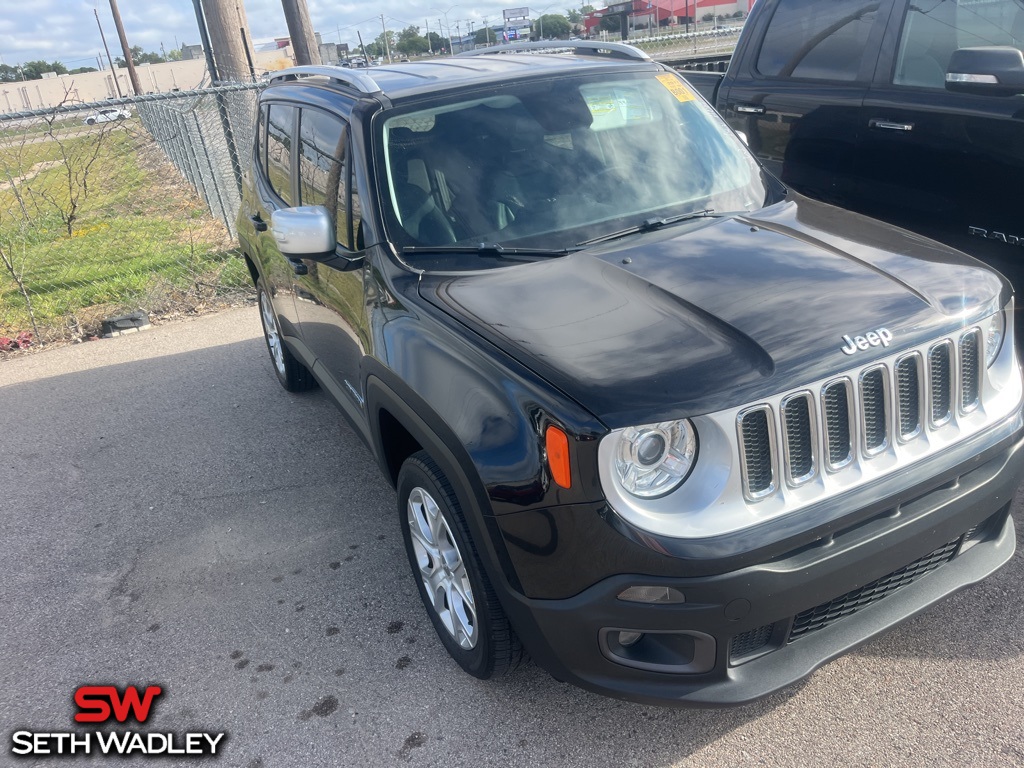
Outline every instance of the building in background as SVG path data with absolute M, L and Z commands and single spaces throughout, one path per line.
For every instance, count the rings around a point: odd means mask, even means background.
M 7 113 L 52 108 L 64 103 L 88 103 L 117 98 L 118 94 L 111 71 L 107 69 L 88 73 L 46 76 L 42 79 L 0 84 L 0 113 Z M 190 90 L 209 85 L 210 80 L 201 46 L 183 46 L 183 60 L 156 64 L 137 64 L 136 68 L 143 93 L 159 93 Z M 269 50 L 257 50 L 254 63 L 257 75 L 295 65 L 291 48 L 287 44 L 282 48 L 274 47 Z M 116 71 L 122 94 L 132 94 L 127 69 L 119 67 Z M 184 58 L 184 48 L 199 49 L 198 58 Z
M 660 28 L 678 26 L 701 21 L 706 16 L 729 18 L 741 13 L 744 17 L 749 11 L 755 0 L 625 0 L 625 2 L 614 3 L 584 15 L 583 26 L 587 37 L 600 36 L 602 31 L 600 25 L 605 18 L 614 17 L 621 20 L 621 28 L 629 35 L 649 33 Z M 607 30 L 610 36 L 615 32 Z

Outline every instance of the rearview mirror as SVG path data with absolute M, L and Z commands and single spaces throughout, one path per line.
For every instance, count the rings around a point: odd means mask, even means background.
M 270 228 L 279 250 L 283 255 L 291 259 L 327 260 L 334 257 L 336 249 L 335 227 L 330 215 L 324 206 L 302 206 L 277 210 L 272 213 Z
M 991 46 L 959 49 L 953 52 L 946 74 L 946 89 L 952 91 L 979 94 L 1002 95 L 1006 96 L 1024 93 L 1024 54 L 1020 49 L 1009 46 Z

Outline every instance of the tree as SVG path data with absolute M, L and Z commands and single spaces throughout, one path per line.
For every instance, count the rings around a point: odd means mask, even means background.
M 167 57 L 168 61 L 180 61 L 182 57 L 181 49 L 173 49 L 167 53 Z
M 580 9 L 570 8 L 572 9 L 567 9 L 565 15 L 570 23 L 575 26 L 581 25 L 585 15 L 594 11 L 596 9 L 591 5 L 583 5 Z
M 383 57 L 387 55 L 387 49 L 385 45 L 385 39 L 383 31 L 371 42 L 366 44 L 365 47 L 367 56 L 376 57 Z M 396 49 L 397 41 L 394 31 L 388 30 L 388 38 L 387 42 L 391 50 Z
M 50 63 L 43 60 L 39 60 L 26 63 L 20 68 L 25 80 L 33 80 L 42 79 L 44 73 L 53 72 L 59 75 L 67 74 L 68 70 L 61 62 L 57 61 Z M 14 79 L 18 80 L 22 79 L 20 75 Z
M 407 55 L 416 55 L 426 53 L 428 49 L 428 44 L 425 37 L 420 36 L 419 31 L 419 27 L 414 26 L 410 26 L 398 33 L 398 39 L 395 47 L 398 52 Z
M 132 46 L 130 50 L 132 59 L 135 64 L 148 64 L 163 63 L 167 59 L 156 53 L 148 52 L 144 52 L 141 46 Z M 115 65 L 122 68 L 126 63 L 123 57 L 114 57 Z
M 474 36 L 474 43 L 478 45 L 493 44 L 496 40 L 495 32 L 488 27 L 483 27 L 475 31 Z
M 569 22 L 565 17 L 559 14 L 545 14 L 540 17 L 535 28 L 540 36 L 546 39 L 559 38 L 567 38 L 571 30 Z
M 70 70 L 68 74 L 73 75 L 99 71 L 93 67 L 84 66 L 71 70 Z
M 448 50 L 450 47 L 450 41 L 446 38 L 442 37 L 437 33 L 432 31 L 428 33 L 429 43 L 428 50 L 431 50 L 435 53 Z

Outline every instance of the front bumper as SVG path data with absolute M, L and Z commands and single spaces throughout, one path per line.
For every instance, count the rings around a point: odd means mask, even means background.
M 1007 562 L 1015 550 L 1015 530 L 1008 508 L 1024 471 L 1024 440 L 1019 433 L 963 466 L 963 473 L 915 498 L 899 497 L 889 508 L 855 524 L 795 550 L 728 572 L 692 576 L 694 563 L 679 561 L 677 572 L 687 576 L 639 575 L 627 568 L 565 599 L 538 599 L 507 591 L 504 603 L 519 634 L 537 662 L 558 678 L 601 693 L 641 702 L 685 706 L 715 706 L 739 704 L 757 699 L 806 677 L 818 667 L 964 587 L 980 581 Z M 625 588 L 636 585 L 670 586 L 686 595 L 684 604 L 658 605 L 623 602 L 616 597 Z M 619 630 L 645 633 L 635 646 L 623 647 L 615 642 Z

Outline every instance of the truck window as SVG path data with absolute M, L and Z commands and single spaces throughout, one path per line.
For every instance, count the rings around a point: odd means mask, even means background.
M 757 61 L 757 69 L 760 74 L 772 77 L 790 77 L 823 80 L 853 81 L 858 79 L 870 31 L 875 22 L 879 3 L 862 0 L 833 0 L 829 3 L 818 0 L 780 0 L 767 30 Z
M 1012 46 L 1020 48 L 1024 45 L 1024 2 L 1020 0 L 989 0 L 981 4 L 975 0 L 929 0 L 925 2 L 910 5 L 905 18 L 893 78 L 893 84 L 942 89 L 945 85 L 945 72 L 953 51 L 965 47 L 992 46 Z

